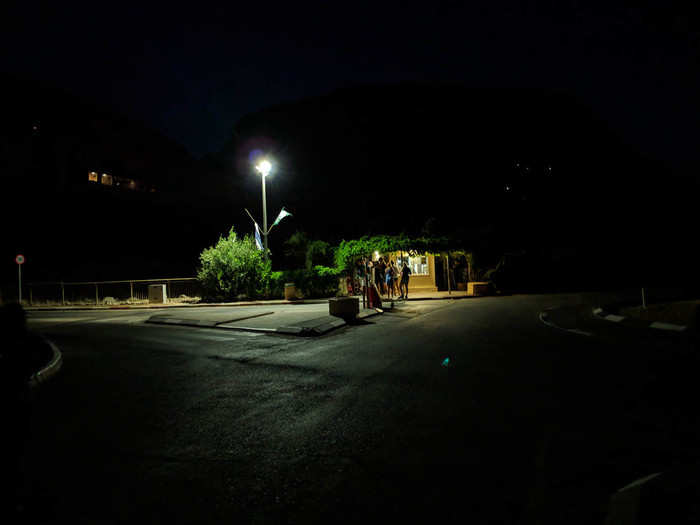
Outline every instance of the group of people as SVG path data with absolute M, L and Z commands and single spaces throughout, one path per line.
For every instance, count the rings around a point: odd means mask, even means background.
M 400 269 L 395 260 L 380 258 L 376 262 L 366 259 L 358 261 L 357 276 L 361 286 L 364 286 L 365 278 L 366 274 L 369 282 L 373 276 L 374 282 L 381 294 L 385 294 L 388 299 L 393 299 L 398 291 L 399 299 L 407 299 L 408 291 L 408 285 L 411 273 L 411 270 L 405 261 Z

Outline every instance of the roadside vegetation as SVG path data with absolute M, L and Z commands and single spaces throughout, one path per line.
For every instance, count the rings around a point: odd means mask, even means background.
M 414 255 L 427 253 L 435 255 L 466 256 L 470 280 L 476 280 L 486 275 L 486 269 L 477 267 L 478 260 L 473 252 L 467 252 L 459 247 L 459 243 L 446 237 L 410 237 L 403 235 L 381 235 L 341 241 L 337 247 L 324 241 L 311 239 L 305 232 L 297 231 L 285 242 L 285 260 L 294 267 L 286 270 L 274 271 L 251 235 L 239 237 L 232 227 L 227 236 L 220 238 L 216 245 L 206 249 L 200 254 L 200 264 L 197 277 L 203 287 L 203 301 L 208 302 L 220 302 L 264 298 L 283 298 L 285 283 L 294 283 L 299 297 L 312 298 L 330 297 L 346 293 L 345 278 L 351 275 L 353 266 L 358 259 L 372 256 L 374 252 L 384 253 L 401 251 Z

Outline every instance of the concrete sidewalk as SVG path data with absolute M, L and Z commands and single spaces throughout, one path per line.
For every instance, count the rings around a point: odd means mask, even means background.
M 25 311 L 70 311 L 93 310 L 119 310 L 142 309 L 185 308 L 192 308 L 227 307 L 292 305 L 315 304 L 328 304 L 328 298 L 321 299 L 301 299 L 290 301 L 282 299 L 231 302 L 223 303 L 188 303 L 170 302 L 163 304 L 132 304 L 110 305 L 90 305 L 68 306 L 57 305 L 45 306 L 36 305 L 23 307 Z M 407 301 L 460 299 L 479 296 L 470 296 L 464 291 L 439 291 L 437 292 L 417 292 L 409 295 Z M 405 300 L 394 298 L 393 300 L 398 303 Z M 383 302 L 388 301 L 385 296 L 381 298 Z
M 327 302 L 323 303 L 287 305 L 260 304 L 243 308 L 182 309 L 170 311 L 166 313 L 161 312 L 150 317 L 146 322 L 153 324 L 174 325 L 207 328 L 307 336 L 322 335 L 332 330 L 349 324 L 344 320 L 330 315 Z M 382 313 L 382 310 L 362 309 L 356 318 L 359 320 Z

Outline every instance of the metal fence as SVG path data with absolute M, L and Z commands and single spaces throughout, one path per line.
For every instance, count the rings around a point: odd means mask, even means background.
M 148 285 L 159 284 L 165 284 L 168 301 L 187 302 L 195 302 L 201 299 L 202 293 L 199 281 L 195 278 L 169 278 L 164 279 L 108 281 L 76 282 L 31 282 L 23 285 L 23 303 L 31 306 L 40 305 L 64 305 L 69 306 L 92 305 L 128 304 L 148 303 Z

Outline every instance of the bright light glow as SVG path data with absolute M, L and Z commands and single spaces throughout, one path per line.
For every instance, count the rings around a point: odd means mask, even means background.
M 379 254 L 378 250 L 377 252 L 376 250 L 374 253 L 374 260 L 378 260 Z
M 262 174 L 263 176 L 267 176 L 270 173 L 272 166 L 271 164 L 267 159 L 263 160 L 256 166 L 256 170 Z

